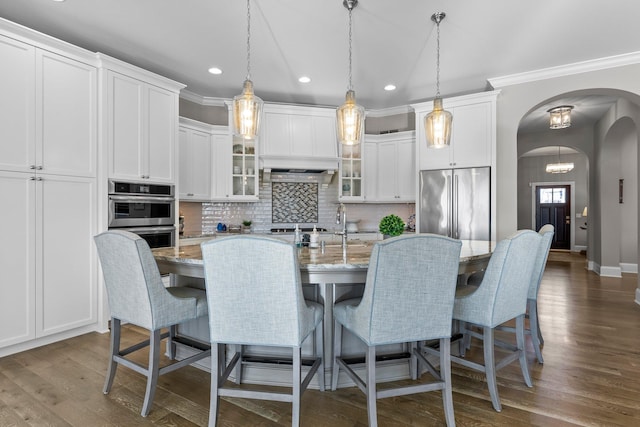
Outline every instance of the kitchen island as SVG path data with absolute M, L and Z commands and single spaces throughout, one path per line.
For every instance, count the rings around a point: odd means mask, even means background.
M 332 365 L 333 321 L 332 305 L 337 301 L 362 295 L 371 251 L 375 242 L 362 242 L 360 243 L 349 243 L 344 250 L 341 245 L 326 245 L 324 251 L 320 248 L 314 249 L 304 247 L 299 249 L 299 260 L 305 298 L 324 304 L 325 370 L 325 383 L 330 385 Z M 152 249 L 161 273 L 172 273 L 172 286 L 192 286 L 204 289 L 204 270 L 200 245 L 178 245 L 174 247 Z M 464 277 L 476 271 L 483 270 L 488 262 L 495 244 L 489 241 L 463 241 L 460 258 L 459 283 L 464 283 Z M 285 386 L 290 383 L 291 374 L 283 371 L 282 365 L 255 363 L 244 366 L 243 381 L 250 383 L 256 383 Z M 408 364 L 403 360 L 389 360 L 377 373 L 378 381 L 386 381 L 409 378 Z M 208 322 L 200 320 L 180 325 L 179 333 L 204 341 L 209 341 Z M 342 354 L 360 358 L 366 349 L 360 341 L 345 331 L 343 335 Z M 285 358 L 289 354 L 276 348 L 254 346 L 247 348 L 246 353 L 271 359 Z M 397 355 L 405 353 L 407 349 L 401 344 L 382 346 L 379 354 Z M 353 386 L 353 382 L 341 372 L 338 387 Z M 313 354 L 313 343 L 306 342 L 302 354 Z M 189 356 L 189 348 L 178 349 L 178 358 Z M 209 370 L 208 359 L 203 359 L 202 369 Z M 317 387 L 314 379 L 310 386 Z

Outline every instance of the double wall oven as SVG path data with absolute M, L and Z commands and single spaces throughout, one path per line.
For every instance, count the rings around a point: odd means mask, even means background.
M 175 216 L 175 197 L 173 185 L 138 183 L 110 180 L 108 184 L 109 202 L 108 228 L 126 230 L 139 235 L 146 240 L 151 248 L 174 246 L 176 237 Z

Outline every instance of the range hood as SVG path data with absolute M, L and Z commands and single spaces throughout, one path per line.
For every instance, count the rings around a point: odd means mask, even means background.
M 327 188 L 331 181 L 336 171 L 334 170 L 299 169 L 287 168 L 289 169 L 277 168 L 273 169 L 267 168 L 262 169 L 262 177 L 261 182 L 266 185 L 272 182 L 318 182 L 323 188 Z
M 260 161 L 260 169 L 262 169 L 262 177 L 261 182 L 267 184 L 273 181 L 286 182 L 318 182 L 325 188 L 329 185 L 338 168 L 338 161 L 337 157 L 310 157 L 280 156 L 261 156 Z

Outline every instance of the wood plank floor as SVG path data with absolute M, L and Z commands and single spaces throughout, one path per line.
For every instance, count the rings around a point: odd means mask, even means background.
M 539 309 L 545 342 L 543 353 L 545 365 L 538 364 L 527 337 L 528 355 L 534 388 L 525 387 L 517 362 L 498 371 L 498 385 L 503 408 L 501 414 L 493 411 L 483 375 L 453 364 L 453 395 L 457 426 L 634 426 L 640 424 L 640 307 L 633 302 L 637 275 L 625 275 L 622 279 L 602 278 L 586 270 L 584 256 L 568 253 L 553 253 L 548 263 L 540 293 Z M 133 371 L 119 367 L 111 394 L 105 396 L 101 392 L 107 363 L 108 335 L 93 333 L 0 359 L 0 426 L 206 426 L 208 418 L 210 375 L 190 366 L 161 377 L 152 410 L 146 419 L 139 415 L 146 380 Z M 302 399 L 301 420 L 302 426 L 367 426 L 365 397 L 356 387 L 331 392 L 306 391 Z M 379 425 L 384 426 L 436 426 L 445 425 L 440 392 L 378 400 Z M 220 426 L 285 426 L 291 423 L 290 405 L 285 403 L 228 399 L 221 403 Z M 140 330 L 129 328 L 123 333 L 125 342 L 140 338 Z M 468 358 L 482 358 L 480 346 L 475 341 Z

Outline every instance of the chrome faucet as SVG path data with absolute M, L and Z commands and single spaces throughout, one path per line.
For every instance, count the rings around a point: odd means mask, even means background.
M 347 246 L 347 228 L 346 224 L 347 220 L 346 207 L 341 203 L 338 207 L 336 215 L 336 224 L 342 225 L 342 231 L 335 232 L 336 235 L 342 235 L 342 247 L 344 250 Z

